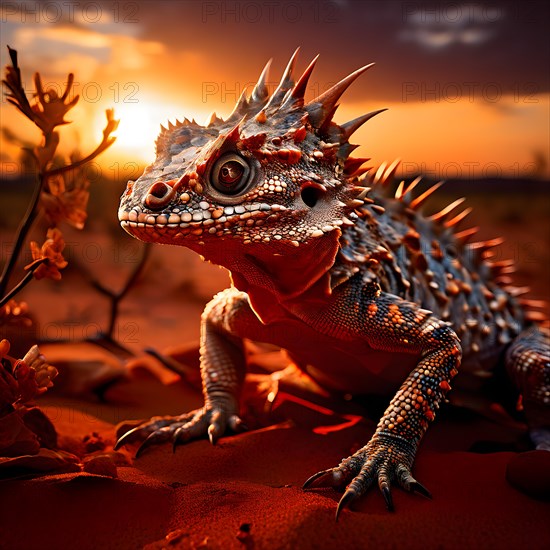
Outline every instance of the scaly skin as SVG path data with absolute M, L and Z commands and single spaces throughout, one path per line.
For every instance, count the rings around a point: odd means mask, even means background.
M 270 96 L 266 87 L 268 64 L 249 98 L 244 93 L 226 122 L 214 116 L 206 128 L 187 120 L 163 129 L 157 141 L 157 159 L 136 182 L 129 182 L 118 214 L 125 231 L 144 241 L 186 246 L 231 272 L 233 286 L 214 297 L 202 316 L 201 355 L 204 407 L 178 417 L 157 417 L 125 434 L 116 446 L 143 440 L 137 455 L 152 444 L 171 441 L 174 445 L 207 435 L 213 443 L 226 432 L 244 429 L 239 414 L 239 396 L 245 373 L 242 338 L 272 343 L 288 349 L 301 367 L 329 391 L 358 393 L 379 392 L 395 394 L 368 444 L 336 467 L 312 476 L 304 487 L 347 487 L 336 514 L 376 482 L 392 510 L 391 483 L 429 497 L 428 491 L 411 476 L 416 450 L 461 364 L 492 369 L 507 350 L 506 366 L 529 404 L 539 448 L 548 446 L 550 390 L 548 335 L 532 323 L 540 319 L 539 313 L 526 310 L 516 296 L 524 290 L 509 286 L 510 262 L 489 262 L 491 250 L 500 240 L 468 244 L 476 229 L 454 231 L 470 210 L 454 213 L 461 199 L 428 218 L 418 210 L 437 186 L 419 194 L 412 192 L 420 180 L 400 184 L 392 198 L 382 196 L 398 165 L 381 166 L 373 176 L 362 165 L 367 159 L 351 159 L 350 135 L 380 110 L 339 126 L 332 120 L 340 95 L 370 65 L 357 71 L 306 105 L 303 96 L 316 58 L 295 84 L 293 80 L 294 54 L 276 91 Z

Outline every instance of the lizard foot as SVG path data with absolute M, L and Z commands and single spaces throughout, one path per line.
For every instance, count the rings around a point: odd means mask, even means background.
M 345 488 L 345 492 L 339 502 L 336 513 L 336 521 L 341 512 L 355 500 L 364 495 L 376 480 L 383 495 L 388 510 L 393 512 L 394 508 L 391 491 L 391 484 L 395 482 L 407 491 L 417 493 L 431 499 L 431 493 L 412 476 L 411 469 L 415 454 L 415 448 L 403 438 L 389 434 L 376 434 L 368 444 L 353 455 L 343 460 L 337 467 L 319 472 L 308 479 L 303 486 L 304 489 L 326 487 Z
M 135 455 L 137 459 L 150 446 L 172 441 L 174 453 L 177 446 L 190 440 L 208 436 L 211 443 L 214 445 L 227 428 L 236 433 L 246 431 L 245 425 L 237 414 L 227 412 L 222 406 L 215 405 L 206 407 L 178 416 L 153 417 L 150 421 L 144 423 L 130 430 L 117 440 L 114 449 L 118 450 L 121 446 L 143 440 Z

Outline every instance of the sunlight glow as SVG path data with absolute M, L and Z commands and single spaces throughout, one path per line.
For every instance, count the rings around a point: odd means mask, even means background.
M 167 125 L 167 121 L 174 112 L 178 112 L 176 107 L 145 100 L 141 100 L 136 103 L 123 103 L 115 105 L 115 118 L 120 120 L 119 127 L 114 134 L 117 138 L 113 148 L 123 153 L 125 157 L 131 157 L 139 161 L 152 162 L 155 157 L 155 141 L 160 131 L 160 124 Z M 104 120 L 98 116 L 96 125 L 98 133 L 102 131 Z
M 148 162 L 154 160 L 154 140 L 159 130 L 159 109 L 157 105 L 140 102 L 133 104 L 129 103 L 115 106 L 115 117 L 121 121 L 115 134 L 117 138 L 115 146 Z

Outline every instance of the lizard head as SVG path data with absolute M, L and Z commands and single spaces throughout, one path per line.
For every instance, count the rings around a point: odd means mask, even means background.
M 365 122 L 380 111 L 372 112 L 340 126 L 332 120 L 340 97 L 352 82 L 372 65 L 359 69 L 307 104 L 303 101 L 307 84 L 317 59 L 313 60 L 298 80 L 294 82 L 293 71 L 298 49 L 292 57 L 277 88 L 271 95 L 266 86 L 270 62 L 266 66 L 249 97 L 244 91 L 233 112 L 225 121 L 213 115 L 205 127 L 187 119 L 162 129 L 156 143 L 156 159 L 136 182 L 129 182 L 122 197 L 119 212 L 120 225 L 130 234 L 142 240 L 187 246 L 213 261 L 229 267 L 220 258 L 230 250 L 246 250 L 245 245 L 253 245 L 255 255 L 283 255 L 330 233 L 340 234 L 340 226 L 351 223 L 356 208 L 365 200 L 366 190 L 356 186 L 365 159 L 353 159 L 348 156 L 357 146 L 349 144 L 348 137 Z

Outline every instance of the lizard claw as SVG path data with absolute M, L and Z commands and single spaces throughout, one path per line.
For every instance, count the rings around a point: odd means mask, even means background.
M 175 453 L 178 446 L 183 444 L 187 442 L 190 438 L 187 432 L 183 428 L 183 426 L 181 426 L 175 430 L 172 436 L 172 452 Z
M 338 521 L 339 516 L 344 509 L 348 507 L 352 501 L 356 499 L 358 495 L 356 491 L 352 488 L 348 488 L 345 493 L 340 500 L 338 504 L 335 516 L 335 521 Z
M 135 456 L 136 459 L 140 457 L 146 449 L 153 445 L 163 442 L 168 440 L 168 435 L 167 437 L 163 431 L 167 428 L 162 428 L 158 430 L 149 434 L 146 438 L 141 444 L 137 450 Z
M 192 439 L 196 439 L 206 434 L 207 413 L 202 408 L 201 410 L 196 411 L 193 417 L 188 422 L 179 424 L 173 432 L 172 437 L 173 451 L 175 451 L 178 445 L 183 444 Z
M 328 471 L 320 471 L 313 475 L 308 478 L 304 483 L 302 487 L 303 490 L 310 488 L 324 487 L 322 480 L 318 481 L 320 477 L 326 476 L 327 472 Z
M 189 414 L 172 417 L 168 416 L 164 417 L 154 417 L 149 421 L 141 424 L 131 429 L 120 437 L 114 446 L 114 450 L 117 450 L 125 445 L 132 444 L 144 439 L 146 440 L 152 435 L 156 433 L 157 435 L 166 434 L 165 428 L 173 428 L 175 424 L 184 422 L 189 416 Z M 168 436 L 155 439 L 148 444 L 164 442 L 168 440 L 170 436 Z
M 123 446 L 127 444 L 133 443 L 133 442 L 140 437 L 135 435 L 140 433 L 141 428 L 139 426 L 130 430 L 120 437 L 117 441 L 114 446 L 115 452 Z
M 406 490 L 410 492 L 419 494 L 425 497 L 425 498 L 432 499 L 432 496 L 429 490 L 427 489 L 413 477 L 411 473 L 409 468 L 402 464 L 400 464 L 396 470 L 396 475 L 398 483 Z
M 378 474 L 378 482 L 380 490 L 381 491 L 385 501 L 387 510 L 393 512 L 394 508 L 392 496 L 391 491 L 391 485 L 388 473 L 384 468 L 381 468 Z
M 211 418 L 211 422 L 207 430 L 209 440 L 212 445 L 215 445 L 217 441 L 223 432 L 225 427 L 222 423 L 222 417 L 221 412 L 217 411 L 212 414 Z
M 416 481 L 413 483 L 411 483 L 410 488 L 411 492 L 420 494 L 426 498 L 431 499 L 433 498 L 432 495 L 429 490 L 424 487 L 423 485 Z
M 332 487 L 339 488 L 349 483 L 343 496 L 339 501 L 336 513 L 336 520 L 340 516 L 341 512 L 357 499 L 366 493 L 376 480 L 388 510 L 393 513 L 394 507 L 391 489 L 391 483 L 396 481 L 402 487 L 410 492 L 417 493 L 427 498 L 431 498 L 430 492 L 413 477 L 410 470 L 414 457 L 415 449 L 401 438 L 397 439 L 387 434 L 378 434 L 363 448 L 353 455 L 343 460 L 337 467 L 319 472 L 310 477 L 303 485 L 303 489 L 326 487 Z
M 114 446 L 115 450 L 125 445 L 134 443 L 143 440 L 136 453 L 136 458 L 140 457 L 146 449 L 154 445 L 171 441 L 174 453 L 178 445 L 203 437 L 208 437 L 211 443 L 215 444 L 228 428 L 236 433 L 245 431 L 246 427 L 237 414 L 231 414 L 221 406 L 209 406 L 179 416 L 169 417 L 156 417 L 130 430 L 120 437 Z
M 394 508 L 392 496 L 390 488 L 390 486 L 389 485 L 382 488 L 382 492 L 386 505 L 388 511 L 393 512 Z
M 306 489 L 330 487 L 338 487 L 342 485 L 343 479 L 342 473 L 336 469 L 327 469 L 329 470 L 324 470 L 317 473 L 312 476 L 303 484 L 302 489 Z
M 174 422 L 174 418 L 170 417 L 153 417 L 150 421 L 137 425 L 122 435 L 115 444 L 114 451 L 125 445 L 135 443 L 150 435 L 152 433 L 166 426 L 170 425 L 170 423 Z

